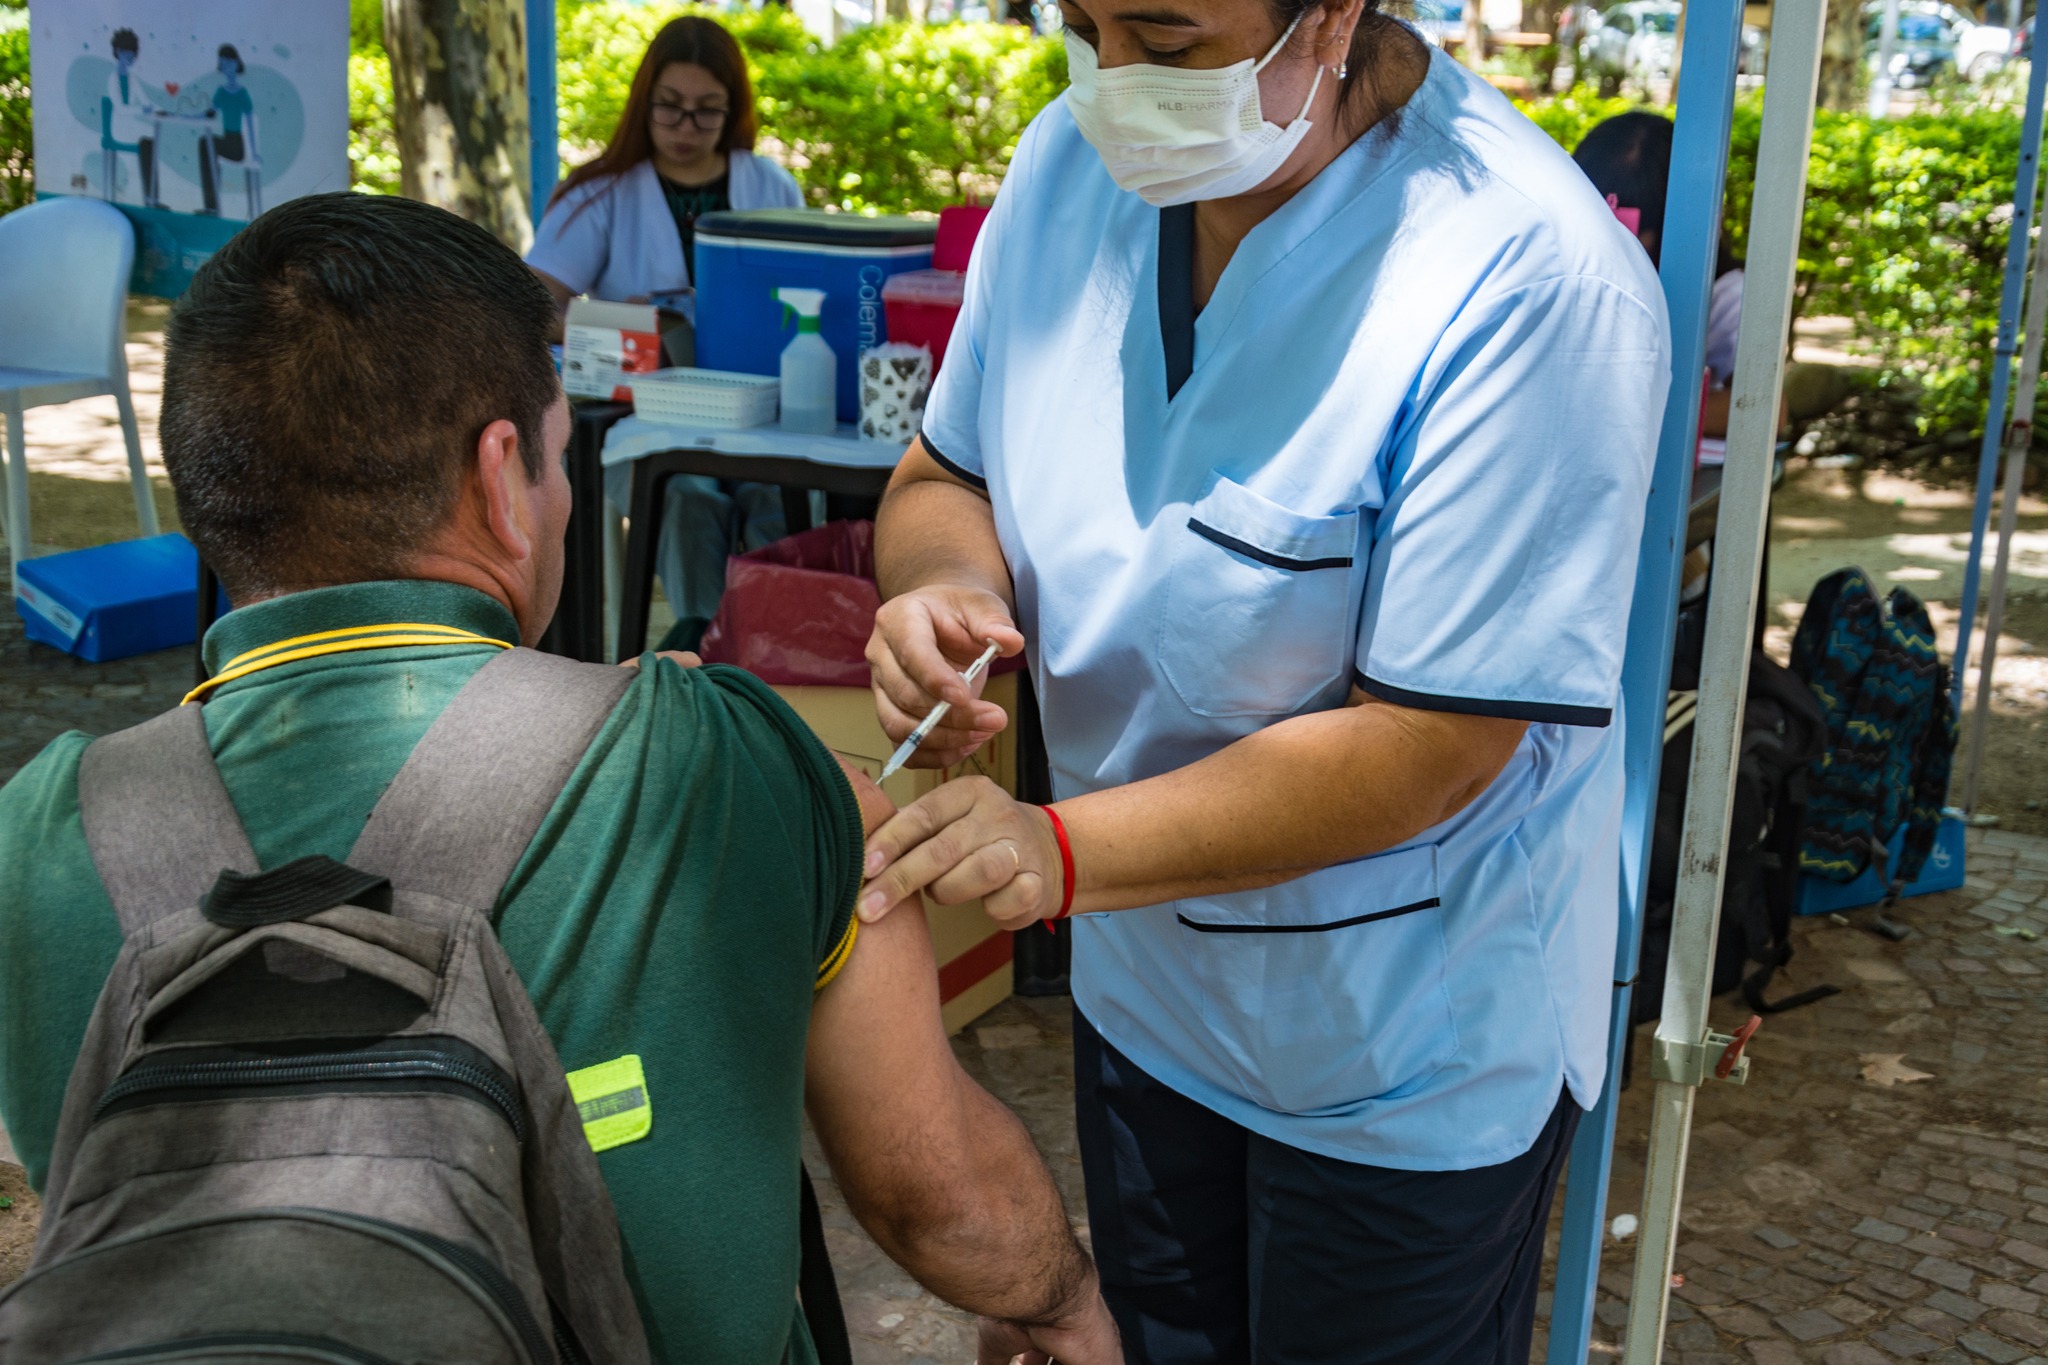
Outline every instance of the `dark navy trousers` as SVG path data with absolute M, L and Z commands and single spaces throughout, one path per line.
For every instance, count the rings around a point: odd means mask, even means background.
M 1077 1118 L 1092 1238 L 1105 1294 L 1132 1365 L 1528 1365 L 1548 1209 L 1581 1111 L 1566 1091 L 1529 1152 L 1499 1165 L 1463 1171 L 1415 1172 L 1368 1166 L 1305 1152 L 1247 1130 L 1159 1082 L 1106 1042 L 1077 1010 L 1075 1028 Z

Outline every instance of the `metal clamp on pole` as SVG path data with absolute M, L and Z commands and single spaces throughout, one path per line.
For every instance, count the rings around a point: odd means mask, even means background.
M 1761 1017 L 1752 1015 L 1748 1022 L 1732 1036 L 1708 1030 L 1703 1041 L 1691 1042 L 1660 1037 L 1654 1040 L 1651 1069 L 1653 1079 L 1696 1087 L 1712 1079 L 1738 1085 L 1746 1084 L 1751 1062 L 1744 1050 L 1762 1023 Z

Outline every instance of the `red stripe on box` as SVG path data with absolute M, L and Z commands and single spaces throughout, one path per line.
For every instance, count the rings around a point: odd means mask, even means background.
M 950 1002 L 1011 962 L 1013 957 L 1013 935 L 1007 931 L 997 931 L 989 937 L 941 966 L 938 973 L 942 1002 Z

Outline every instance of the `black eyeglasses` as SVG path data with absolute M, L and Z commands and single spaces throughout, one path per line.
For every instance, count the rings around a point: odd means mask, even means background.
M 729 113 L 725 108 L 701 108 L 693 110 L 672 104 L 657 102 L 652 105 L 651 116 L 656 124 L 666 127 L 678 127 L 686 121 L 692 122 L 696 128 L 702 131 L 717 132 L 723 127 Z

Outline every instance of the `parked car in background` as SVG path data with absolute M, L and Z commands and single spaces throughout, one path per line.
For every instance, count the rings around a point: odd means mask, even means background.
M 1926 88 L 1944 72 L 1958 70 L 1954 31 L 1937 15 L 1901 5 L 1890 60 L 1889 77 L 1895 89 Z M 1883 7 L 1871 5 L 1865 7 L 1865 57 L 1874 77 L 1877 73 L 1882 38 Z
M 2012 61 L 2031 61 L 2031 41 L 2033 29 L 2033 16 L 2028 16 L 2012 34 L 2009 56 Z
M 1627 0 L 1604 11 L 1587 15 L 1577 55 L 1580 72 L 1597 82 L 1603 93 L 1615 93 L 1624 77 L 1644 84 L 1668 78 L 1674 56 L 1680 5 L 1673 0 Z
M 1984 23 L 1943 0 L 1902 0 L 1899 6 L 1900 40 L 1894 54 L 1906 51 L 1909 27 L 1918 35 L 1913 44 L 1925 53 L 1918 62 L 1930 78 L 1949 66 L 1971 80 L 1982 80 L 2005 63 L 2016 40 L 2013 31 L 2001 25 Z M 1863 6 L 1866 34 L 1866 57 L 1874 56 L 1884 10 L 1881 0 L 1873 0 Z M 1925 84 L 1909 68 L 1895 61 L 1894 84 L 1910 88 Z M 1931 51 L 1935 48 L 1946 48 L 1945 56 Z

